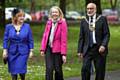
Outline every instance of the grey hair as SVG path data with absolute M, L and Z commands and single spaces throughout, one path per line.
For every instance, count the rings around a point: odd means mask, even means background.
M 95 3 L 88 3 L 87 6 L 90 5 L 94 6 L 95 10 L 97 7 Z

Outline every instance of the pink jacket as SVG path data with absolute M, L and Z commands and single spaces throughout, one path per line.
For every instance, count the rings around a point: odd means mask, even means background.
M 62 55 L 66 55 L 67 51 L 67 27 L 66 20 L 64 19 L 60 19 L 58 22 L 58 24 L 54 32 L 54 37 L 52 45 L 53 45 L 52 50 L 53 54 L 54 53 L 60 52 Z M 52 24 L 52 20 L 48 20 L 46 26 L 43 36 L 41 44 L 41 48 L 40 51 L 44 51 L 45 52 L 47 45 L 47 43 L 49 39 L 49 35 Z

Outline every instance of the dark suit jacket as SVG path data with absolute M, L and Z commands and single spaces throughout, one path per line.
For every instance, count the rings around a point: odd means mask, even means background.
M 108 44 L 110 36 L 110 35 L 109 29 L 107 21 L 105 17 L 100 15 L 96 15 L 96 20 L 97 20 L 95 24 L 96 24 L 95 32 L 95 36 L 96 40 L 98 46 L 102 46 L 101 45 L 105 46 L 106 50 L 105 49 L 105 54 L 109 53 L 108 52 Z M 83 53 L 83 55 L 84 57 L 89 47 L 89 35 L 90 33 L 88 21 L 89 21 L 87 16 L 86 18 L 82 19 L 80 25 L 80 32 L 78 44 L 78 53 Z

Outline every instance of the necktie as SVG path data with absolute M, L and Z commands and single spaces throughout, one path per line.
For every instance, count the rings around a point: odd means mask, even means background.
M 91 48 L 93 45 L 93 31 L 90 31 L 90 36 L 89 37 L 90 41 L 88 42 L 91 44 L 89 44 Z M 90 24 L 93 23 L 93 17 L 90 17 Z
M 91 21 L 89 22 L 93 23 L 93 17 L 91 15 L 90 19 L 91 17 Z

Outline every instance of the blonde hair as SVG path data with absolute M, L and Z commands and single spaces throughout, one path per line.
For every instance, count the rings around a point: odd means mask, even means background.
M 25 16 L 24 12 L 22 11 L 24 10 L 20 10 L 20 12 L 19 12 L 14 16 L 12 18 L 12 22 L 13 24 L 17 24 L 18 17 L 23 16 Z
M 59 12 L 59 18 L 61 19 L 65 18 L 64 17 L 62 10 L 57 6 L 54 6 L 50 9 L 49 14 L 49 19 L 52 19 L 52 14 L 51 16 L 52 10 L 53 9 L 57 9 Z

